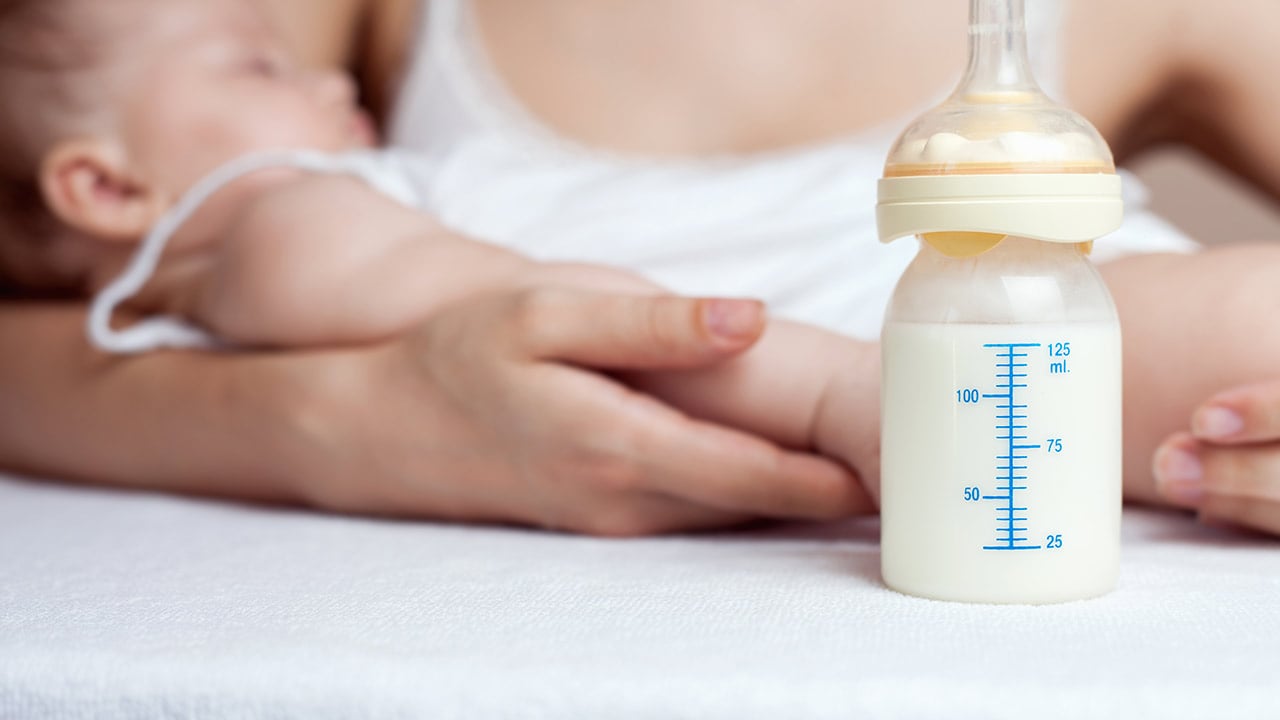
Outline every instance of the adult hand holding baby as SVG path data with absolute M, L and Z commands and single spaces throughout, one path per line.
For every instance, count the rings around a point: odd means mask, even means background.
M 306 502 L 333 510 L 527 524 L 612 537 L 724 526 L 757 517 L 834 518 L 875 511 L 872 503 L 850 471 L 838 463 L 809 454 L 786 451 L 752 435 L 698 421 L 585 367 L 624 370 L 704 367 L 740 354 L 758 339 L 766 324 L 761 306 L 755 302 L 610 295 L 578 290 L 536 289 L 484 295 L 447 306 L 405 339 L 382 348 L 379 363 L 363 363 L 341 414 L 344 425 L 329 442 L 317 443 L 304 491 Z
M 1192 417 L 1192 431 L 1172 435 L 1155 454 L 1154 468 L 1161 494 L 1175 505 L 1196 509 L 1202 519 L 1216 523 L 1235 524 L 1270 533 L 1280 533 L 1280 382 L 1274 380 L 1231 389 L 1215 395 L 1197 408 Z

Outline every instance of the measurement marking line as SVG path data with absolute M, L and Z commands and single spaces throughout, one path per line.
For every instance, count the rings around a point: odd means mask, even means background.
M 1041 347 L 1042 343 L 991 343 L 983 345 L 986 348 L 1026 348 Z

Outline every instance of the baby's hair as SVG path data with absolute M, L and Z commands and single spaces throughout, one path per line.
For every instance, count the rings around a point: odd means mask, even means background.
M 41 159 L 58 128 L 46 127 L 45 116 L 49 110 L 74 110 L 75 101 L 64 77 L 90 62 L 90 44 L 73 16 L 76 0 L 0 0 L 0 113 L 0 290 L 20 288 L 25 291 L 64 292 L 77 290 L 80 278 L 60 277 L 51 263 L 41 260 L 58 225 L 44 204 L 38 176 Z

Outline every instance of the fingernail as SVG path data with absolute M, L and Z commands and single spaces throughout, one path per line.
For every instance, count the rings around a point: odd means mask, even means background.
M 756 335 L 760 331 L 762 308 L 759 302 L 740 300 L 713 300 L 706 303 L 704 310 L 704 318 L 707 326 L 713 334 L 730 339 L 742 339 Z
M 1235 411 L 1222 407 L 1209 406 L 1198 411 L 1193 415 L 1192 424 L 1194 435 L 1207 439 L 1229 438 L 1241 432 L 1245 424 L 1243 418 Z
M 1203 465 L 1197 455 L 1185 449 L 1177 447 L 1165 447 L 1157 452 L 1153 464 L 1153 468 L 1158 488 L 1162 495 L 1173 502 L 1186 505 L 1197 505 L 1204 499 Z

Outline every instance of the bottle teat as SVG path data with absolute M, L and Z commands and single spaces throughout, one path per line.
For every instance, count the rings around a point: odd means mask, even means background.
M 1009 234 L 1061 242 L 1087 242 L 1115 229 L 1120 219 L 1120 190 L 1111 151 L 1096 129 L 1082 116 L 1050 100 L 1035 82 L 1028 59 L 1023 0 L 971 0 L 969 65 L 957 90 L 941 105 L 914 122 L 904 131 L 888 155 L 881 186 L 879 213 L 881 237 L 885 242 L 905 235 L 921 235 L 947 254 L 971 255 L 984 251 Z

